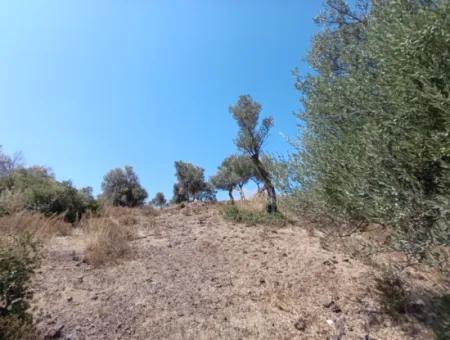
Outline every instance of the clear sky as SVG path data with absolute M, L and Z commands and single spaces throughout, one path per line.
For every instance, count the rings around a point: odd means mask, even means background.
M 174 180 L 174 160 L 185 160 L 204 167 L 207 176 L 212 175 L 222 160 L 236 150 L 232 141 L 238 130 L 227 109 L 242 94 L 250 94 L 263 105 L 263 112 L 274 117 L 275 125 L 267 145 L 269 152 L 284 153 L 289 149 L 281 134 L 295 136 L 297 121 L 292 113 L 301 107 L 291 71 L 297 66 L 303 73 L 307 70 L 304 60 L 311 43 L 311 37 L 318 28 L 312 20 L 321 10 L 322 0 L 51 0 L 0 0 L 0 143 L 6 153 L 23 152 L 27 165 L 39 164 L 51 167 L 59 179 L 71 179 L 77 187 L 91 185 L 98 194 L 103 175 L 113 167 L 132 165 L 151 196 L 160 190 L 171 196 Z

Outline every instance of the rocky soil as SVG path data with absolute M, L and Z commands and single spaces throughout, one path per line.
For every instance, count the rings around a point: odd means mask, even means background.
M 138 236 L 132 243 L 132 253 L 117 263 L 95 268 L 83 262 L 84 240 L 76 231 L 72 236 L 56 237 L 47 245 L 45 258 L 34 283 L 33 314 L 38 327 L 48 339 L 292 339 L 433 339 L 433 333 L 419 322 L 406 325 L 398 324 L 382 313 L 374 292 L 374 269 L 344 254 L 327 251 L 320 245 L 320 235 L 312 235 L 296 224 L 280 228 L 265 226 L 250 226 L 225 222 L 216 206 L 193 205 L 182 209 L 175 208 L 165 210 L 151 223 L 146 223 L 144 216 L 138 226 Z

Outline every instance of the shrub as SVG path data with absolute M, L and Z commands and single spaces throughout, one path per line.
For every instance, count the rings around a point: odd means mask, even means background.
M 21 192 L 17 192 L 7 189 L 0 192 L 0 215 L 10 214 L 26 209 L 26 202 L 24 194 Z
M 252 211 L 248 210 L 240 209 L 234 205 L 224 206 L 223 214 L 224 218 L 233 222 L 239 223 L 243 223 L 249 226 L 262 225 L 274 226 L 281 227 L 285 226 L 287 222 L 286 218 L 279 212 L 275 213 L 269 213 L 265 211 Z
M 136 174 L 131 166 L 125 166 L 125 169 L 118 168 L 111 170 L 105 176 L 102 185 L 103 197 L 109 201 L 115 206 L 119 206 L 134 207 L 143 205 L 148 195 L 145 189 L 142 187 Z
M 18 316 L 9 315 L 7 316 L 0 316 L 0 340 L 32 340 L 39 339 L 38 333 L 33 324 L 29 322 L 25 322 L 17 317 Z
M 89 209 L 95 209 L 95 201 L 92 195 L 92 189 L 86 188 L 79 191 L 74 187 L 70 181 L 66 181 L 60 182 L 56 180 L 50 170 L 42 167 L 33 167 L 29 168 L 20 168 L 8 174 L 0 179 L 0 214 L 10 213 L 16 211 L 20 208 L 24 208 L 41 212 L 48 215 L 58 214 L 56 215 L 64 214 L 66 221 L 73 223 L 81 217 L 81 215 Z
M 31 292 L 28 285 L 31 278 L 39 263 L 39 244 L 32 238 L 30 234 L 24 234 L 14 237 L 8 237 L 2 236 L 0 239 L 0 339 L 24 339 L 29 338 L 34 332 L 32 325 L 32 317 L 27 311 L 29 307 L 28 301 L 31 296 Z
M 115 263 L 119 259 L 124 257 L 130 251 L 130 247 L 128 241 L 134 237 L 134 233 L 133 229 L 121 226 L 111 218 L 100 217 L 102 218 L 90 218 L 83 221 L 82 227 L 86 237 L 87 244 L 85 250 L 85 257 L 86 261 L 96 267 L 104 265 L 108 263 Z
M 382 306 L 385 312 L 394 317 L 394 318 L 398 318 L 402 314 L 406 314 L 409 300 L 409 295 L 405 287 L 405 283 L 397 273 L 392 268 L 388 268 L 383 270 L 381 277 L 376 279 L 376 289 Z

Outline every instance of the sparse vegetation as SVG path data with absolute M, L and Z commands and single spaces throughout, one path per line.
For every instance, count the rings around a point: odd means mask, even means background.
M 286 225 L 287 221 L 285 217 L 279 212 L 275 213 L 269 213 L 265 211 L 255 211 L 239 208 L 234 205 L 229 206 L 225 206 L 223 211 L 224 213 L 224 218 L 230 221 L 238 223 L 242 223 L 251 226 L 262 225 L 282 227 Z
M 268 155 L 265 145 L 274 123 L 272 117 L 262 117 L 262 106 L 249 95 L 243 95 L 228 109 L 239 130 L 234 142 L 239 154 L 217 156 L 221 163 L 213 177 L 204 176 L 212 165 L 205 161 L 205 168 L 183 161 L 175 161 L 176 178 L 170 203 L 161 191 L 149 202 L 148 194 L 131 165 L 110 170 L 103 178 L 102 193 L 95 198 L 93 187 L 76 188 L 72 182 L 59 180 L 49 167 L 25 165 L 21 155 L 5 155 L 0 145 L 0 339 L 66 338 L 59 333 L 68 328 L 67 338 L 173 338 L 246 338 L 285 339 L 298 338 L 413 339 L 450 338 L 450 115 L 450 0 L 325 0 L 325 8 L 315 21 L 324 28 L 315 35 L 308 58 L 311 74 L 297 74 L 296 86 L 301 95 L 302 111 L 297 115 L 299 132 L 291 141 L 293 153 L 285 156 Z M 230 201 L 217 203 L 217 190 L 226 191 Z M 258 193 L 245 196 L 255 188 L 245 186 L 251 181 L 256 182 Z M 234 191 L 239 191 L 241 200 L 235 200 Z M 56 332 L 45 333 L 55 325 Z

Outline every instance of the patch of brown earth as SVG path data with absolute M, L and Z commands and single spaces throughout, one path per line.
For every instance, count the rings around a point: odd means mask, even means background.
M 132 253 L 116 264 L 95 268 L 83 262 L 83 236 L 75 232 L 72 236 L 56 237 L 47 248 L 47 254 L 42 267 L 36 278 L 33 311 L 37 325 L 48 338 L 80 339 L 393 339 L 433 339 L 431 331 L 418 324 L 407 331 L 382 314 L 373 294 L 374 269 L 342 254 L 329 252 L 321 247 L 319 238 L 297 226 L 290 226 L 279 229 L 264 226 L 252 227 L 225 222 L 215 206 L 194 205 L 181 209 L 165 209 L 153 224 L 142 222 L 138 237 L 131 243 Z

